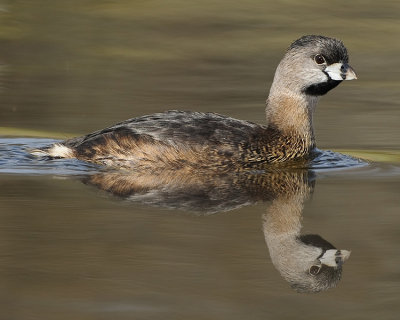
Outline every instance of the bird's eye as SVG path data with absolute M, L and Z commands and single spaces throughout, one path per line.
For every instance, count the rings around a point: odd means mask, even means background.
M 324 63 L 326 62 L 324 56 L 320 54 L 319 54 L 314 57 L 314 61 L 319 65 Z
M 310 274 L 314 276 L 318 274 L 320 272 L 321 268 L 321 266 L 315 265 L 314 265 L 310 267 L 309 272 Z

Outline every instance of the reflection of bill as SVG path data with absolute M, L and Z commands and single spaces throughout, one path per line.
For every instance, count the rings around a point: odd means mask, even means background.
M 211 214 L 232 209 L 262 201 L 273 201 L 263 216 L 263 230 L 272 261 L 284 279 L 290 283 L 291 287 L 300 292 L 319 292 L 336 286 L 341 277 L 343 263 L 348 259 L 350 252 L 346 250 L 338 250 L 331 244 L 318 235 L 300 235 L 301 221 L 304 202 L 312 191 L 314 186 L 311 171 L 304 169 L 276 168 L 267 170 L 251 170 L 238 173 L 218 175 L 205 172 L 194 175 L 184 175 L 172 170 L 166 170 L 153 175 L 147 172 L 117 170 L 89 176 L 84 179 L 85 183 L 90 184 L 124 199 L 167 208 L 188 210 L 203 214 Z

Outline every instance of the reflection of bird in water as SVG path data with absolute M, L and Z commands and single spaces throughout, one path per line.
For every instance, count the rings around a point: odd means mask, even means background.
M 263 228 L 265 237 L 273 264 L 294 289 L 300 292 L 318 292 L 336 286 L 341 277 L 343 262 L 349 258 L 350 252 L 346 250 L 338 250 L 331 244 L 318 235 L 300 235 L 303 204 L 310 191 L 304 185 L 300 185 L 296 192 L 284 194 L 273 200 L 267 211 L 263 216 Z
M 84 182 L 128 200 L 169 208 L 190 210 L 203 214 L 210 214 L 264 201 L 273 201 L 263 216 L 263 230 L 273 264 L 294 289 L 300 292 L 317 292 L 336 286 L 341 276 L 343 263 L 349 256 L 349 251 L 343 250 L 337 250 L 329 243 L 317 235 L 300 235 L 301 221 L 304 202 L 312 191 L 314 186 L 312 173 L 305 169 L 281 169 L 271 166 L 268 171 L 260 172 L 254 172 L 248 171 L 235 174 L 209 175 L 201 174 L 192 176 L 175 174 L 169 170 L 153 175 L 146 172 L 116 170 L 86 177 Z
M 348 53 L 341 41 L 321 36 L 304 36 L 291 44 L 277 68 L 267 101 L 266 114 L 267 125 L 265 126 L 212 113 L 173 111 L 130 119 L 110 127 L 82 137 L 71 139 L 41 150 L 37 150 L 32 153 L 65 158 L 75 158 L 95 163 L 144 171 L 148 170 L 153 172 L 162 169 L 183 170 L 189 175 L 200 168 L 221 171 L 237 170 L 254 164 L 279 162 L 308 157 L 315 146 L 312 119 L 312 115 L 320 96 L 337 86 L 343 80 L 357 79 L 355 73 L 348 63 Z

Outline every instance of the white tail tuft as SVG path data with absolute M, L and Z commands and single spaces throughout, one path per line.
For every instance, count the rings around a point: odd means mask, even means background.
M 60 144 L 54 144 L 52 147 L 47 150 L 47 154 L 52 157 L 71 158 L 73 157 L 73 150 L 70 148 Z

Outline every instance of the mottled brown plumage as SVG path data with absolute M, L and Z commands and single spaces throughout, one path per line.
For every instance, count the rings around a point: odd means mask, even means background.
M 139 133 L 137 129 L 141 122 L 151 122 L 147 117 L 138 118 L 128 124 L 124 123 L 108 129 L 106 132 L 100 132 L 81 138 L 66 141 L 64 145 L 73 150 L 73 157 L 86 161 L 126 168 L 162 170 L 166 168 L 183 170 L 188 171 L 214 168 L 220 170 L 247 167 L 253 167 L 267 163 L 280 162 L 305 157 L 314 145 L 300 136 L 284 134 L 272 126 L 266 127 L 248 122 L 244 125 L 237 120 L 211 113 L 197 113 L 177 111 L 171 111 L 151 116 L 165 119 L 158 133 L 158 139 L 149 133 Z M 174 122 L 180 122 L 182 117 L 196 125 L 192 127 L 184 126 L 185 130 L 174 131 Z M 233 127 L 225 124 L 230 122 L 239 122 Z M 205 132 L 201 123 L 207 123 L 208 128 Z
M 255 168 L 272 163 L 278 163 L 307 158 L 315 146 L 312 118 L 319 97 L 338 85 L 343 80 L 356 79 L 355 73 L 348 64 L 347 50 L 341 41 L 321 36 L 305 36 L 294 42 L 284 56 L 277 69 L 267 102 L 266 113 L 267 124 L 265 126 L 212 113 L 204 113 L 185 111 L 171 111 L 127 120 L 116 125 L 82 137 L 71 139 L 41 151 L 53 157 L 75 158 L 104 165 L 141 170 L 182 170 L 188 173 L 198 170 L 240 170 L 244 168 Z

